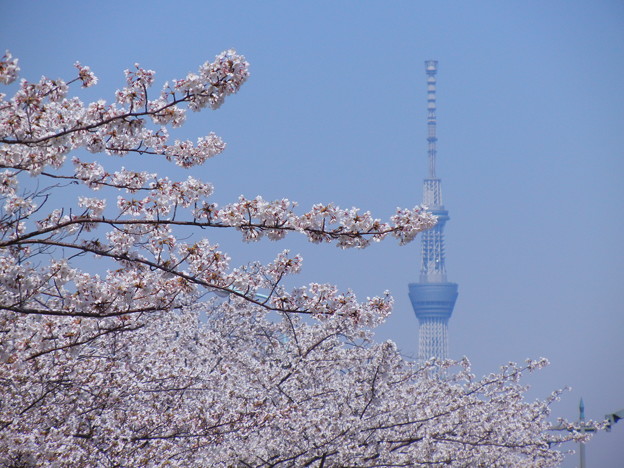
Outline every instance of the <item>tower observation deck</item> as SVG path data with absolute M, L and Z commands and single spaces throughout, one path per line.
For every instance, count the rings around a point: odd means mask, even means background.
M 419 321 L 419 336 L 418 359 L 422 361 L 432 358 L 444 359 L 448 358 L 448 325 L 458 294 L 458 285 L 447 281 L 444 244 L 444 225 L 450 218 L 443 204 L 441 186 L 441 181 L 436 175 L 437 142 L 436 129 L 436 87 L 437 61 L 430 60 L 425 62 L 427 81 L 427 135 L 429 172 L 423 183 L 423 205 L 439 219 L 437 225 L 422 233 L 422 260 L 419 283 L 409 283 L 409 296 L 415 313 Z

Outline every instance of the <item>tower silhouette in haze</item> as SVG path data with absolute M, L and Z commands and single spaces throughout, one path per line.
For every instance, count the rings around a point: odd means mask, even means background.
M 444 359 L 448 358 L 448 325 L 458 294 L 458 285 L 447 281 L 445 262 L 444 229 L 446 223 L 449 219 L 448 212 L 443 205 L 441 185 L 441 179 L 436 176 L 437 139 L 436 134 L 436 87 L 437 61 L 430 60 L 425 62 L 427 81 L 427 133 L 429 172 L 423 183 L 423 205 L 439 219 L 435 227 L 421 233 L 422 251 L 422 260 L 419 283 L 409 283 L 409 296 L 415 313 L 419 321 L 419 334 L 418 359 L 422 361 L 432 358 Z

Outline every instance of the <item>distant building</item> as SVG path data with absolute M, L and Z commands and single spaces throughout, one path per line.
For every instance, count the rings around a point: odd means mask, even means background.
M 428 101 L 427 129 L 429 176 L 424 180 L 423 191 L 423 203 L 438 219 L 437 225 L 421 234 L 422 244 L 422 263 L 419 283 L 409 283 L 409 296 L 415 313 L 419 321 L 419 333 L 418 360 L 426 360 L 431 358 L 448 359 L 448 325 L 458 294 L 458 285 L 447 281 L 445 264 L 444 231 L 445 222 L 450 219 L 442 201 L 441 179 L 436 176 L 435 168 L 437 152 L 436 147 L 436 85 L 437 61 L 430 60 L 425 62 L 427 79 Z

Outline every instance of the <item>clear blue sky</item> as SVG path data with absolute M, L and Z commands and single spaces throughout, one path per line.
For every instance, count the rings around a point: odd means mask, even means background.
M 531 380 L 531 398 L 545 396 L 553 389 L 569 385 L 574 387 L 554 409 L 556 415 L 575 419 L 579 397 L 584 396 L 588 418 L 624 408 L 624 308 L 621 295 L 624 266 L 624 4 L 620 1 L 431 2 L 417 1 L 248 1 L 53 2 L 1 0 L 0 49 L 9 48 L 20 60 L 23 78 L 71 77 L 76 59 L 92 67 L 101 83 L 82 97 L 112 100 L 114 90 L 123 84 L 123 70 L 136 62 L 155 70 L 160 81 L 181 77 L 224 49 L 234 47 L 251 62 L 252 77 L 220 111 L 189 115 L 189 123 L 174 135 L 190 139 L 214 131 L 228 141 L 228 150 L 194 174 L 216 185 L 215 200 L 223 205 L 241 195 L 296 199 L 305 210 L 317 200 L 360 207 L 386 219 L 397 206 L 412 206 L 421 202 L 421 187 L 426 168 L 424 59 L 438 59 L 438 169 L 451 219 L 446 228 L 448 279 L 459 283 L 460 294 L 450 326 L 451 355 L 470 357 L 478 374 L 489 372 L 507 361 L 546 356 L 553 364 Z M 390 241 L 359 252 L 341 251 L 332 246 L 311 246 L 293 236 L 283 243 L 240 244 L 237 235 L 218 234 L 218 239 L 237 265 L 255 259 L 267 260 L 286 246 L 305 255 L 304 270 L 296 282 L 334 282 L 365 297 L 391 290 L 396 298 L 395 312 L 378 336 L 395 340 L 406 354 L 416 354 L 417 324 L 407 297 L 407 283 L 418 280 L 419 243 L 399 248 Z M 588 445 L 588 467 L 609 467 L 624 465 L 624 422 L 602 435 Z M 185 176 L 181 170 L 155 165 L 153 169 Z M 565 466 L 575 466 L 575 456 Z

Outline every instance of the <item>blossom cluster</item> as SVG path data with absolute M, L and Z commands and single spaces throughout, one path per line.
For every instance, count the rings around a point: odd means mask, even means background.
M 0 61 L 0 84 L 10 84 L 17 79 L 20 69 L 18 65 L 18 59 L 14 58 L 8 49 Z

